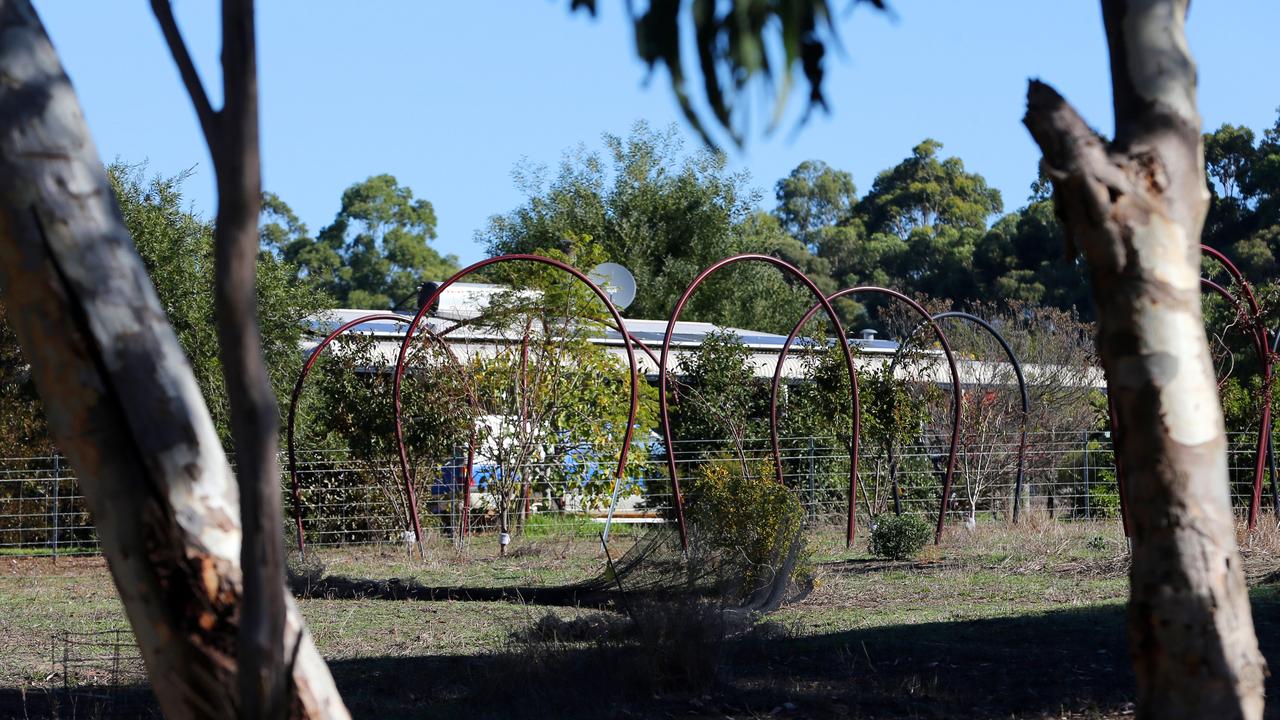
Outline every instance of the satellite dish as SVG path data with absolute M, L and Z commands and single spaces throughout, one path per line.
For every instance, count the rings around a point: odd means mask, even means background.
M 588 273 L 589 278 L 604 289 L 616 307 L 623 310 L 634 301 L 636 294 L 636 283 L 633 274 L 623 266 L 612 262 L 605 262 L 597 266 Z

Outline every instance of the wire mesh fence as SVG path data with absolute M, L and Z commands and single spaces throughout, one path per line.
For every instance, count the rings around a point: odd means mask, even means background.
M 78 554 L 97 551 L 99 543 L 74 471 L 60 455 L 39 457 L 0 458 L 0 553 L 17 552 L 24 554 Z
M 527 535 L 597 535 L 608 523 L 611 533 L 627 533 L 645 525 L 670 521 L 673 502 L 666 455 L 650 441 L 636 443 L 627 479 L 615 489 L 609 460 L 568 465 L 562 457 L 524 464 L 518 475 L 526 480 L 504 485 L 492 480 L 497 474 L 479 459 L 469 495 L 452 479 L 463 477 L 459 459 L 438 467 L 417 467 L 415 473 L 419 516 L 425 533 L 456 540 L 462 534 L 464 497 L 468 495 L 466 532 L 479 535 L 505 528 Z M 307 545 L 404 543 L 408 512 L 397 462 L 363 462 L 342 451 L 301 451 L 298 469 L 303 535 Z M 0 554 L 60 556 L 98 552 L 98 538 L 73 469 L 59 456 L 0 459 Z M 1065 520 L 1118 517 L 1119 504 L 1110 439 L 1106 432 L 1033 433 L 1028 437 L 1019 507 Z M 907 446 L 880 448 L 864 443 L 859 454 L 857 508 L 861 523 L 871 515 L 895 510 L 937 516 L 950 437 L 938 434 Z M 781 438 L 781 474 L 813 522 L 842 523 L 847 513 L 850 452 L 846 443 L 822 436 Z M 959 448 L 948 510 L 950 524 L 969 516 L 1009 517 L 1013 510 L 1020 438 L 1013 433 Z M 752 473 L 773 473 L 768 438 L 748 438 L 735 442 L 722 439 L 675 441 L 672 452 L 680 478 L 687 478 L 713 458 L 740 462 Z M 1257 433 L 1240 433 L 1229 436 L 1229 461 L 1233 507 L 1242 514 L 1251 500 Z M 287 535 L 294 536 L 293 503 L 287 474 L 282 476 Z M 591 457 L 613 458 L 617 448 L 593 447 Z M 1262 494 L 1264 506 L 1272 504 L 1270 481 Z
M 157 718 L 161 716 L 148 682 L 145 666 L 133 634 L 127 627 L 91 632 L 57 632 L 51 640 L 50 694 L 46 697 L 48 717 L 128 718 Z

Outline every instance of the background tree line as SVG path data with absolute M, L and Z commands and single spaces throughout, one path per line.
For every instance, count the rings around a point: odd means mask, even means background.
M 527 198 L 518 208 L 493 217 L 476 236 L 489 253 L 568 251 L 584 236 L 608 259 L 625 264 L 637 276 L 638 298 L 625 314 L 632 317 L 665 318 L 686 286 L 703 267 L 733 253 L 754 252 L 778 256 L 800 267 L 826 292 L 858 284 L 878 284 L 961 307 L 990 300 L 1071 311 L 1087 322 L 1093 311 L 1080 261 L 1063 261 L 1065 241 L 1043 178 L 1033 183 L 1025 205 L 1008 213 L 999 192 L 957 158 L 944 156 L 939 142 L 926 138 L 898 164 L 879 173 L 861 197 L 851 174 L 818 160 L 805 161 L 775 183 L 771 207 L 747 174 L 729 172 L 725 156 L 702 148 L 687 150 L 674 127 L 659 131 L 640 121 L 626 137 L 605 134 L 603 152 L 571 151 L 554 171 L 521 165 L 512 176 Z M 314 234 L 280 196 L 266 192 L 260 234 L 259 298 L 269 365 L 278 396 L 285 396 L 301 360 L 297 349 L 304 317 L 331 307 L 410 309 L 419 283 L 446 277 L 459 269 L 458 257 L 438 252 L 434 207 L 385 173 L 354 183 L 343 192 L 333 221 Z M 124 215 L 192 363 L 225 442 L 229 437 L 212 314 L 211 224 L 182 204 L 182 176 L 146 178 L 143 168 L 116 162 L 108 169 Z M 1275 300 L 1280 259 L 1280 119 L 1260 133 L 1229 123 L 1204 136 L 1211 202 L 1202 241 L 1227 253 L 1257 287 L 1270 326 L 1279 323 Z M 691 299 L 687 319 L 784 333 L 811 302 L 810 293 L 769 267 L 745 265 L 718 274 Z M 1 440 L 10 454 L 41 454 L 51 450 L 24 362 L 6 325 L 0 342 L 0 388 L 8 417 Z M 1207 325 L 1217 333 L 1220 372 L 1231 372 L 1228 420 L 1232 430 L 1247 430 L 1259 400 L 1256 359 L 1227 302 L 1206 297 Z M 845 300 L 837 306 L 847 328 L 891 329 L 877 308 Z
M 494 217 L 478 237 L 493 255 L 563 244 L 576 233 L 590 234 L 610 258 L 629 267 L 637 278 L 639 296 L 627 313 L 633 317 L 666 318 L 680 293 L 702 267 L 733 253 L 758 252 L 782 257 L 803 270 L 827 291 L 865 283 L 888 286 L 912 295 L 946 299 L 957 304 L 996 300 L 1052 307 L 1092 319 L 1089 284 L 1080 259 L 1066 260 L 1067 241 L 1055 215 L 1046 178 L 1038 178 L 1021 207 L 1009 212 L 1000 193 L 958 158 L 945 156 L 938 141 L 924 138 L 900 163 L 879 173 L 861 197 L 851 174 L 818 160 L 805 161 L 775 183 L 771 210 L 746 174 L 729 172 L 723 155 L 699 148 L 687 152 L 674 128 L 659 132 L 638 122 L 627 137 L 605 134 L 603 154 L 578 149 L 567 154 L 554 174 L 543 168 L 519 167 L 514 178 L 528 199 L 514 211 Z M 1280 118 L 1258 138 L 1248 128 L 1226 125 L 1204 136 L 1212 205 L 1203 240 L 1234 258 L 1257 287 L 1273 286 L 1280 255 Z M 769 268 L 732 268 L 706 285 L 688 305 L 687 318 L 784 333 L 811 299 Z M 886 327 L 873 308 L 846 301 L 839 308 L 848 327 Z

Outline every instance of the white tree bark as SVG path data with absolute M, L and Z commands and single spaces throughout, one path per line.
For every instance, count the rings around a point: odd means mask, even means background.
M 1184 35 L 1187 0 L 1102 0 L 1111 59 L 1117 135 L 1107 144 L 1049 85 L 1031 82 L 1025 123 L 1044 153 L 1044 167 L 1054 182 L 1056 207 L 1073 243 L 1087 259 L 1098 316 L 1098 346 L 1119 421 L 1119 455 L 1126 472 L 1126 492 L 1134 539 L 1129 612 L 1130 648 L 1138 682 L 1138 716 L 1146 718 L 1261 718 L 1266 668 L 1255 637 L 1229 500 L 1224 423 L 1201 316 L 1198 243 L 1208 203 L 1194 65 Z
M 226 718 L 238 714 L 236 644 L 242 594 L 241 533 L 236 486 L 189 366 L 129 238 L 70 83 L 28 0 L 0 0 L 0 278 L 11 320 L 31 365 L 55 438 L 75 466 L 114 579 L 164 713 L 168 718 Z M 292 712 L 300 717 L 349 717 L 297 610 L 290 600 L 282 646 L 292 663 Z

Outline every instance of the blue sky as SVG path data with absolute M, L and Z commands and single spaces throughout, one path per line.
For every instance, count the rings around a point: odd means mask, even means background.
M 565 151 L 582 143 L 595 149 L 603 132 L 624 134 L 641 118 L 658 127 L 680 122 L 664 73 L 652 77 L 636 58 L 623 0 L 602 0 L 598 19 L 567 12 L 568 0 L 508 0 L 497 2 L 339 2 L 335 0 L 265 0 L 258 5 L 265 187 L 281 195 L 315 231 L 333 218 L 343 188 L 372 174 L 389 172 L 434 204 L 439 219 L 437 248 L 470 262 L 483 254 L 473 237 L 491 215 L 508 211 L 522 202 L 510 172 L 521 161 L 555 166 Z M 832 109 L 793 133 L 800 95 L 780 131 L 766 137 L 761 113 L 744 151 L 730 151 L 733 169 L 747 170 L 771 207 L 773 184 L 803 160 L 816 158 L 852 173 L 861 193 L 869 189 L 876 173 L 899 161 L 924 137 L 933 137 L 1003 192 L 1007 210 L 1024 203 L 1039 155 L 1020 122 L 1026 80 L 1036 76 L 1056 86 L 1103 133 L 1111 131 L 1109 81 L 1100 14 L 1096 3 L 1001 0 L 897 1 L 893 18 L 858 5 L 841 22 L 844 52 L 829 59 L 827 93 Z M 196 120 L 146 1 L 35 0 L 80 97 L 102 158 L 148 163 L 152 172 L 168 174 L 195 167 L 185 191 L 196 211 L 212 216 L 215 195 L 208 157 Z M 1280 99 L 1280 44 L 1272 40 L 1280 22 L 1280 3 L 1273 0 L 1194 1 L 1187 31 L 1200 68 L 1200 101 L 1206 129 L 1228 122 L 1260 129 L 1273 125 Z M 211 93 L 217 100 L 218 20 L 215 1 L 176 0 L 176 13 Z M 681 125 L 691 150 L 699 142 Z

